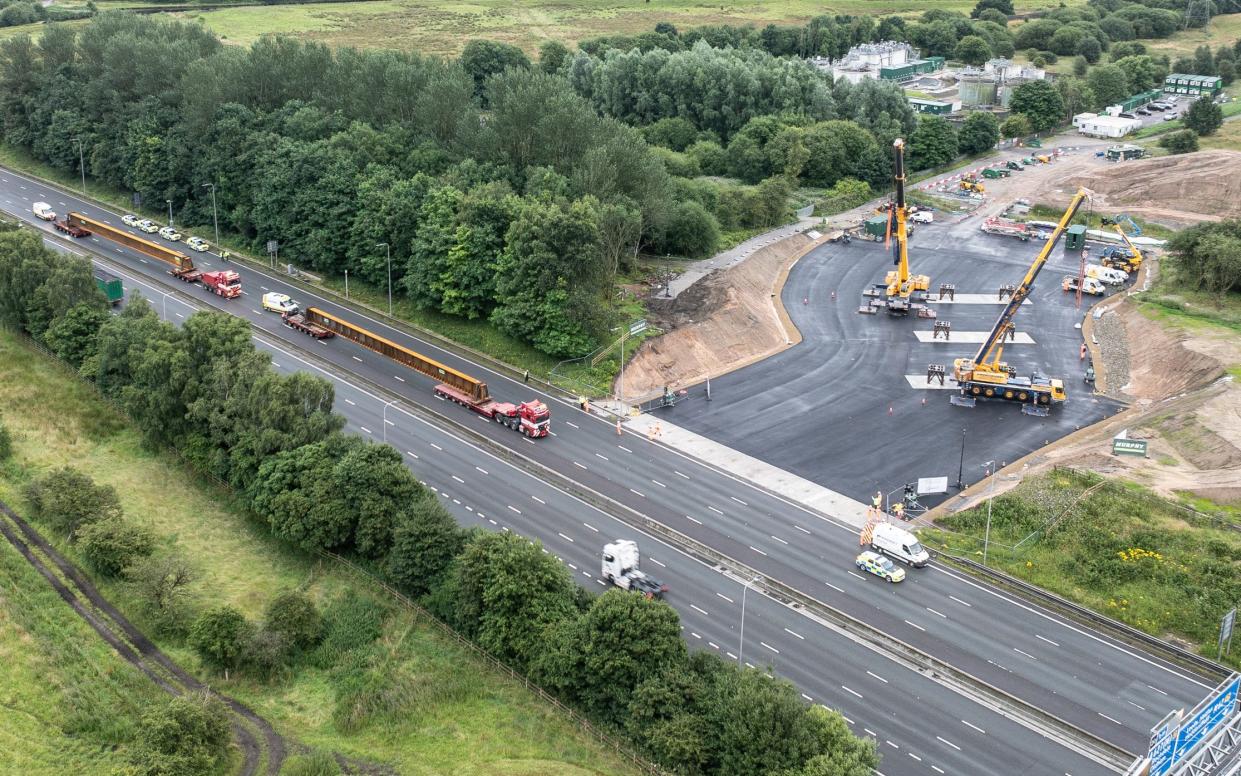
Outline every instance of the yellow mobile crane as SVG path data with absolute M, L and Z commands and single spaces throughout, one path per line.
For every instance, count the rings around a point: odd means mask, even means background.
M 1082 203 L 1089 195 L 1089 190 L 1079 188 L 1061 219 L 1030 267 L 1019 286 L 1014 290 L 999 318 L 973 358 L 959 358 L 954 361 L 954 374 L 960 393 L 951 397 L 953 405 L 973 407 L 977 398 L 1010 400 L 1022 403 L 1022 413 L 1046 417 L 1052 403 L 1063 402 L 1066 397 L 1062 379 L 1050 379 L 1035 372 L 1029 377 L 1018 377 L 1014 368 L 1001 361 L 1005 339 L 1014 328 L 1013 319 L 1032 289 L 1035 280 L 1057 242 L 1072 220 Z
M 931 280 L 925 275 L 910 275 L 907 243 L 908 237 L 907 221 L 910 214 L 905 199 L 904 140 L 899 138 L 894 141 L 894 170 L 895 196 L 893 204 L 888 210 L 888 235 L 895 238 L 892 246 L 895 269 L 887 272 L 883 284 L 877 284 L 863 293 L 871 299 L 870 303 L 861 307 L 858 312 L 873 314 L 880 308 L 886 308 L 892 316 L 905 316 L 913 309 L 921 310 Z
M 1142 264 L 1143 256 L 1141 252 L 1130 239 L 1128 234 L 1122 226 L 1122 221 L 1127 220 L 1132 224 L 1132 220 L 1125 216 L 1114 218 L 1102 218 L 1101 221 L 1104 226 L 1112 226 L 1128 248 L 1130 255 L 1125 255 L 1124 251 L 1117 246 L 1108 246 L 1104 250 L 1101 262 L 1104 266 L 1119 269 L 1131 274 L 1137 271 Z

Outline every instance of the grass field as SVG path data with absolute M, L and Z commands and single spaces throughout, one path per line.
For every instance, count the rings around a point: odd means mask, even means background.
M 1166 39 L 1141 41 L 1152 54 L 1167 54 L 1172 61 L 1181 56 L 1192 56 L 1197 46 L 1208 45 L 1213 52 L 1221 46 L 1232 46 L 1241 36 L 1241 14 L 1228 14 L 1214 17 L 1205 29 L 1188 29 L 1177 33 Z
M 1081 499 L 1086 490 L 1100 481 L 1098 475 L 1057 470 L 1049 474 L 1029 478 L 1014 490 L 995 499 L 992 513 L 988 564 L 1157 636 L 1171 638 L 1213 657 L 1219 620 L 1241 594 L 1241 536 L 1220 523 L 1155 496 L 1139 486 L 1123 481 L 1111 481 Z M 943 530 L 928 530 L 921 535 L 928 544 L 981 561 L 987 510 L 986 504 L 938 521 Z M 1193 504 L 1235 521 L 1235 513 L 1201 500 Z M 1241 667 L 1241 653 L 1234 649 L 1229 663 Z
M 200 486 L 167 456 L 144 450 L 135 432 L 83 383 L 6 332 L 0 332 L 0 414 L 14 435 L 16 456 L 0 476 L 0 497 L 21 511 L 20 485 L 52 467 L 71 464 L 118 489 L 128 518 L 152 527 L 165 548 L 174 548 L 192 561 L 197 573 L 196 592 L 201 605 L 232 604 L 256 619 L 277 592 L 301 587 L 323 604 L 339 598 L 348 588 L 394 609 L 380 642 L 394 671 L 413 677 L 420 694 L 414 707 L 400 715 L 381 718 L 353 733 L 343 733 L 331 719 L 335 693 L 329 670 L 303 666 L 293 679 L 273 685 L 211 677 L 212 686 L 245 702 L 291 740 L 363 760 L 388 764 L 401 774 L 489 774 L 575 776 L 630 773 L 624 762 L 589 740 L 566 718 L 512 681 L 500 675 L 409 612 L 388 603 L 375 586 L 278 543 L 248 519 L 228 508 L 220 494 Z M 19 715 L 9 712 L 0 723 L 0 736 L 29 738 L 27 768 L 0 768 L 3 773 L 49 774 L 106 772 L 108 757 L 94 753 L 101 766 L 95 769 L 83 748 L 66 744 L 57 732 L 54 706 Z M 0 660 L 0 699 L 23 710 L 29 698 L 63 683 L 54 671 L 42 668 L 38 649 L 17 660 Z M 124 673 L 92 634 L 66 629 L 71 639 L 51 639 L 49 649 L 81 650 L 80 669 L 117 681 Z M 183 645 L 160 642 L 160 646 L 183 666 L 196 671 L 198 661 Z M 127 591 L 117 584 L 100 584 L 101 590 L 129 614 L 135 609 Z M 0 654 L 16 652 L 28 636 L 0 626 Z M 0 618 L 11 617 L 7 586 L 0 595 Z M 16 586 L 20 595 L 39 595 L 39 584 Z M 49 618 L 58 610 L 51 603 L 39 610 Z M 76 551 L 57 539 L 58 547 L 72 558 Z

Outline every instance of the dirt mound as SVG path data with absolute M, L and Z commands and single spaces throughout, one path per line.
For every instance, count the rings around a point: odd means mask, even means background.
M 1209 384 L 1225 373 L 1219 360 L 1205 355 L 1194 347 L 1189 337 L 1173 329 L 1164 327 L 1142 314 L 1134 304 L 1126 303 L 1118 306 L 1107 315 L 1116 315 L 1124 326 L 1129 365 L 1129 382 L 1119 389 L 1133 399 L 1155 401 L 1175 396 Z
M 1065 201 L 1079 185 L 1095 192 L 1094 207 L 1125 211 L 1131 214 L 1140 214 L 1153 220 L 1189 223 L 1241 216 L 1241 152 L 1218 150 L 1116 163 L 1104 169 L 1068 177 L 1061 184 Z
M 717 376 L 765 358 L 801 340 L 778 298 L 789 270 L 798 259 L 827 238 L 798 233 L 758 250 L 741 264 L 708 275 L 670 301 L 650 300 L 651 319 L 668 333 L 644 342 L 625 369 L 625 393 L 630 402 L 662 390 L 665 385 L 679 387 L 694 384 L 710 376 Z

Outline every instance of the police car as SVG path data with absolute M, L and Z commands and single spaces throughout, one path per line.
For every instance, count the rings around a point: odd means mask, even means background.
M 895 583 L 903 581 L 905 577 L 905 571 L 892 563 L 889 559 L 874 551 L 864 551 L 856 557 L 855 564 L 858 569 L 875 575 L 890 582 Z

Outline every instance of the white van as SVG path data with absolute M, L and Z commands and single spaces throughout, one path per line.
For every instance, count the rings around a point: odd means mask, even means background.
M 1114 268 L 1105 267 L 1095 264 L 1087 264 L 1085 268 L 1085 273 L 1087 277 L 1094 278 L 1105 284 L 1114 285 L 1118 285 L 1122 284 L 1128 280 L 1128 272 Z
M 37 202 L 33 204 L 32 210 L 35 216 L 46 221 L 54 221 L 57 215 L 48 203 L 42 202 Z
M 933 213 L 928 210 L 918 210 L 911 214 L 910 218 L 913 222 L 918 223 L 929 224 L 933 223 Z
M 890 523 L 881 523 L 876 525 L 871 540 L 871 547 L 875 550 L 909 565 L 920 568 L 926 566 L 930 558 L 929 554 L 920 544 L 915 536 L 910 532 Z

